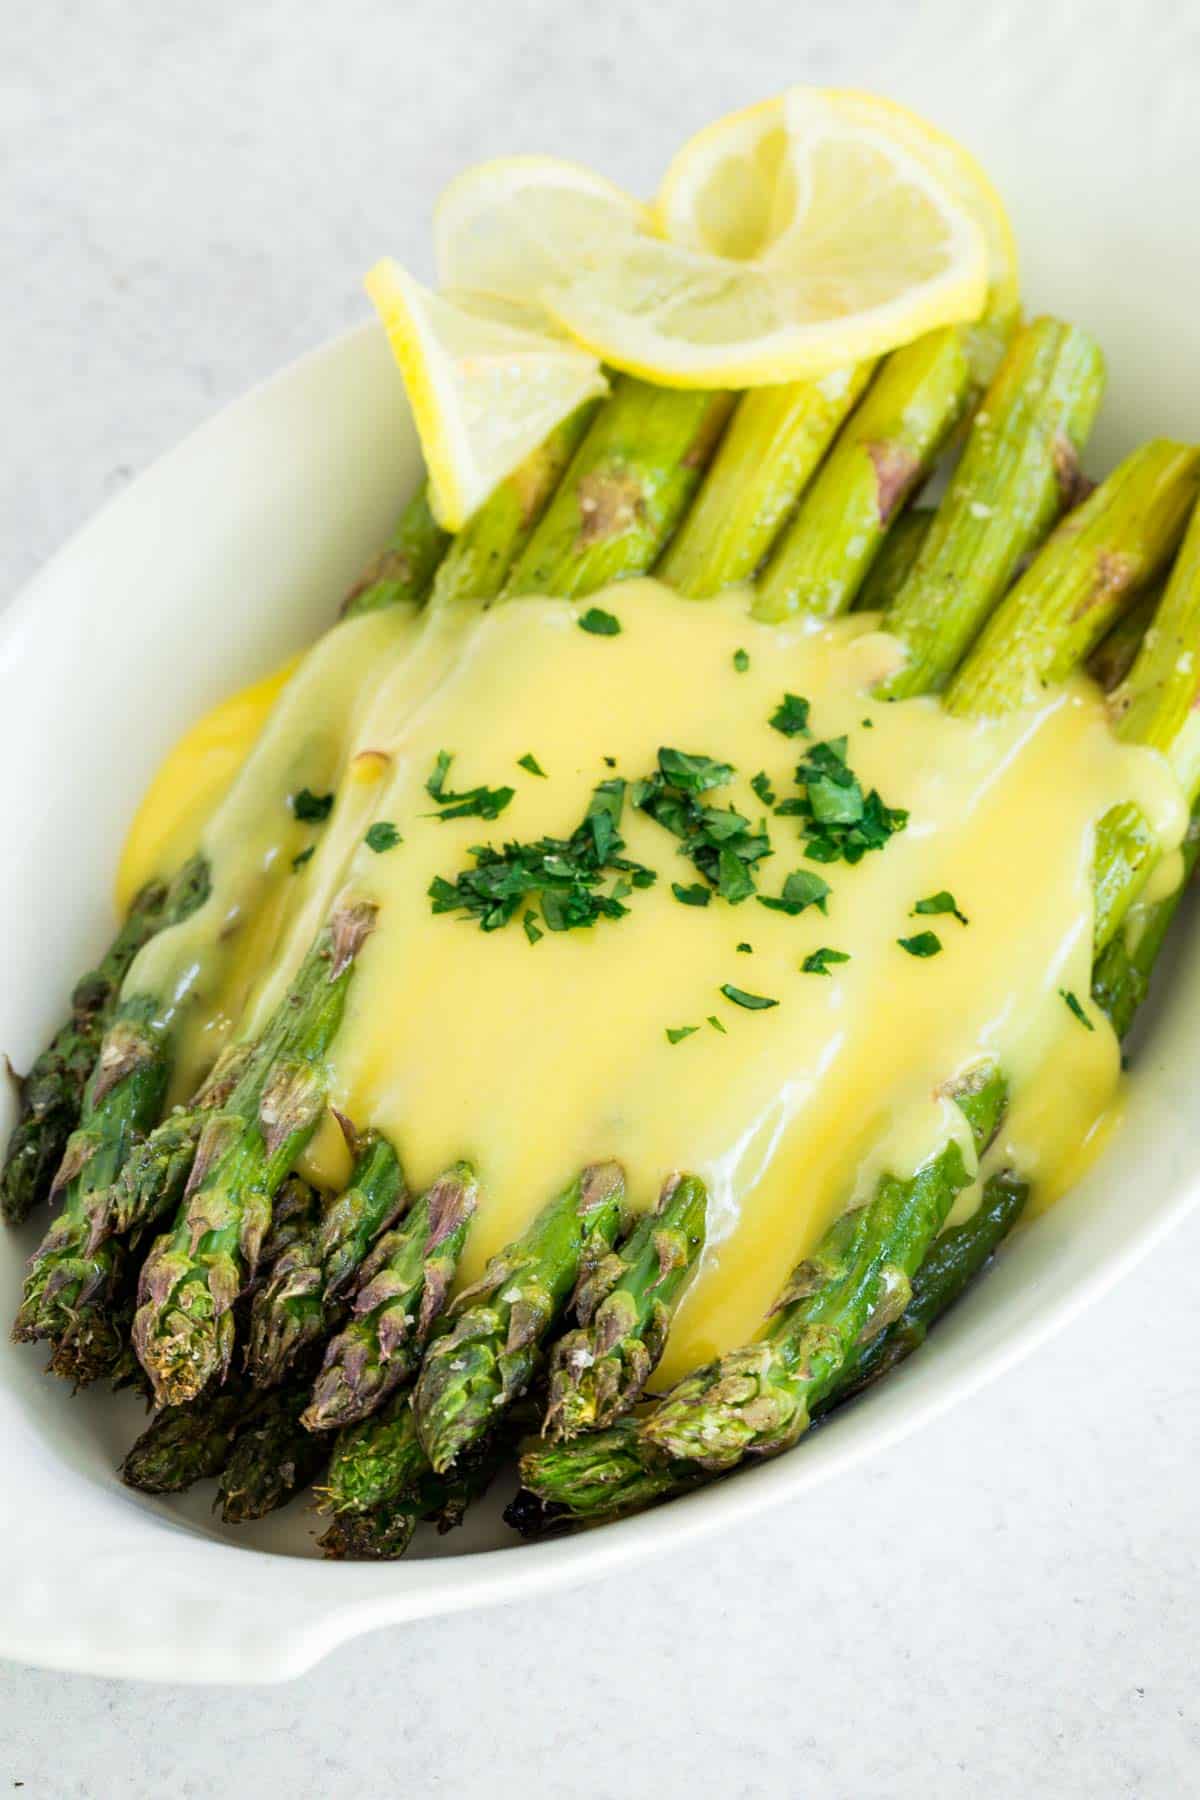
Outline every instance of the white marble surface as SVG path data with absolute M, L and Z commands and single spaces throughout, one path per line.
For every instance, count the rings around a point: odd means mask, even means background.
M 706 1797 L 1175 1796 L 1200 1787 L 1195 1491 L 1200 1470 L 1193 1328 L 1200 1222 L 1194 1220 L 1084 1319 L 1001 1383 L 865 1470 L 759 1522 L 749 1540 L 719 1539 L 596 1589 L 374 1635 L 286 1689 L 234 1691 L 135 1686 L 0 1667 L 0 1789 L 38 1800 L 205 1796 L 416 1794 Z M 1088 182 L 1088 134 L 1131 133 L 1131 181 L 1147 181 L 1137 256 L 1154 261 L 1164 333 L 1196 302 L 1171 287 L 1170 212 L 1200 154 L 1191 108 L 1198 29 L 1183 3 L 1149 0 L 1141 9 L 1053 0 L 988 8 L 744 0 L 734 9 L 690 0 L 410 4 L 346 0 L 334 9 L 272 0 L 50 0 L 0 18 L 0 591 L 10 592 L 88 512 L 188 429 L 265 373 L 363 313 L 357 274 L 384 248 L 427 268 L 426 205 L 440 182 L 465 161 L 524 147 L 571 155 L 644 188 L 682 133 L 793 78 L 889 87 L 967 135 L 995 168 L 1037 245 L 1070 231 L 1070 201 Z M 1059 110 L 1071 123 L 1036 174 L 1010 147 L 1026 113 L 1044 123 Z M 1068 248 L 1045 259 L 1049 303 L 1083 306 L 1095 271 L 1076 267 Z M 1169 368 L 1155 373 L 1175 430 L 1200 404 Z M 1082 89 L 1085 68 L 1108 84 L 1109 106 Z

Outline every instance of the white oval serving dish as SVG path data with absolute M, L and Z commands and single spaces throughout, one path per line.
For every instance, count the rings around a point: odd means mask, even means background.
M 1199 1195 L 1191 1069 L 1200 1047 L 1200 940 L 1177 951 L 1168 997 L 1143 1035 L 1124 1124 L 1098 1168 L 1048 1216 L 1025 1231 L 919 1355 L 787 1457 L 638 1518 L 560 1541 L 521 1546 L 500 1522 L 501 1493 L 448 1539 L 424 1531 L 406 1560 L 391 1566 L 325 1564 L 313 1555 L 313 1517 L 299 1504 L 257 1527 L 223 1530 L 208 1514 L 210 1485 L 170 1506 L 127 1493 L 114 1471 L 140 1420 L 138 1402 L 91 1393 L 78 1399 L 43 1374 L 40 1352 L 0 1341 L 0 1594 L 0 1656 L 99 1674 L 186 1680 L 266 1681 L 298 1674 L 354 1633 L 595 1577 L 710 1531 L 743 1529 L 756 1510 L 783 1501 L 799 1507 L 806 1490 L 891 1443 L 1016 1360 L 1114 1281 Z M 166 746 L 203 709 L 309 640 L 332 618 L 342 591 L 386 533 L 419 468 L 416 444 L 380 330 L 363 328 L 313 354 L 223 413 L 116 499 L 59 554 L 0 619 L 0 762 L 6 769 L 0 923 L 7 973 L 0 1001 L 0 1046 L 24 1068 L 60 1017 L 73 979 L 112 929 L 108 898 L 117 849 L 139 792 Z M 10 1319 L 36 1223 L 0 1236 L 0 1313 Z M 1116 447 L 1155 427 L 1152 419 L 1121 420 Z

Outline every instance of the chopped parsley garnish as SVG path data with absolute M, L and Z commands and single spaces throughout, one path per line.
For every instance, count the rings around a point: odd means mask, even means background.
M 765 771 L 760 771 L 751 780 L 750 785 L 757 798 L 766 806 L 773 807 L 777 797 L 771 786 L 770 780 Z
M 655 871 L 623 856 L 624 843 L 618 831 L 625 797 L 625 781 L 614 777 L 597 785 L 584 818 L 569 839 L 544 837 L 529 843 L 509 842 L 500 851 L 488 846 L 472 846 L 475 867 L 460 872 L 453 882 L 436 876 L 428 891 L 434 913 L 463 911 L 486 932 L 505 926 L 523 902 L 538 897 L 543 924 L 552 931 L 589 927 L 602 918 L 619 919 L 629 911 L 623 902 L 634 889 L 650 887 L 656 879 Z M 609 871 L 619 876 L 610 893 L 597 892 Z M 531 919 L 525 915 L 525 928 L 532 944 Z
M 737 953 L 752 953 L 752 946 L 749 942 L 743 941 L 737 944 L 736 949 Z
M 536 944 L 545 935 L 536 923 L 536 915 L 533 909 L 528 909 L 523 915 L 522 921 L 524 930 L 530 945 Z
M 828 965 L 848 962 L 850 958 L 849 954 L 829 947 L 821 947 L 805 957 L 801 965 L 801 971 L 825 976 L 830 973 Z
M 732 658 L 734 669 L 738 672 L 746 672 L 751 664 L 748 652 L 743 648 L 738 648 L 734 653 Z
M 768 722 L 774 729 L 787 736 L 808 735 L 808 720 L 810 709 L 810 704 L 807 699 L 790 693 L 785 693 L 784 698 Z
M 779 911 L 795 917 L 812 905 L 816 905 L 823 914 L 827 911 L 826 901 L 831 890 L 829 884 L 821 877 L 807 870 L 797 870 L 787 876 L 780 897 L 757 895 L 758 902 L 768 909 Z
M 542 778 L 546 778 L 545 772 L 531 751 L 518 758 L 518 765 L 534 775 Z
M 796 767 L 796 782 L 806 790 L 801 796 L 783 800 L 775 809 L 777 816 L 800 817 L 810 859 L 827 864 L 839 860 L 855 865 L 868 851 L 882 848 L 892 835 L 905 828 L 909 814 L 902 809 L 888 807 L 873 788 L 865 797 L 860 783 L 846 762 L 846 737 L 816 743 Z
M 322 823 L 330 816 L 334 802 L 334 793 L 318 795 L 305 787 L 291 797 L 291 805 L 293 816 L 299 821 L 309 823 Z
M 1093 1021 L 1088 1017 L 1076 995 L 1071 991 L 1063 989 L 1058 989 L 1059 994 L 1073 1014 L 1088 1031 L 1094 1031 L 1095 1027 Z
M 477 817 L 491 821 L 504 811 L 514 797 L 515 791 L 510 785 L 492 789 L 482 785 L 459 792 L 448 791 L 445 784 L 453 759 L 453 754 L 443 750 L 438 753 L 433 770 L 425 783 L 426 790 L 440 809 L 436 815 L 442 822 L 465 817 Z
M 315 845 L 310 845 L 292 858 L 291 865 L 293 871 L 298 870 L 312 858 L 315 849 Z
M 735 905 L 755 892 L 754 865 L 772 851 L 763 823 L 755 830 L 748 819 L 732 808 L 718 808 L 704 803 L 699 796 L 728 783 L 734 774 L 731 764 L 665 747 L 659 751 L 657 772 L 632 786 L 632 803 L 681 841 L 681 849 L 721 897 Z
M 965 926 L 970 922 L 958 907 L 953 895 L 947 890 L 940 891 L 917 902 L 913 910 L 914 915 L 931 915 L 950 914 Z
M 699 1027 L 692 1025 L 676 1028 L 666 1028 L 666 1036 L 669 1043 L 673 1045 L 692 1035 L 698 1031 Z
M 591 634 L 603 636 L 614 636 L 620 634 L 621 626 L 616 616 L 598 607 L 591 607 L 578 618 L 579 628 Z
M 896 940 L 898 946 L 914 957 L 927 959 L 939 954 L 943 947 L 936 933 L 932 931 L 925 931 L 908 938 L 900 938 Z
M 617 760 L 615 757 L 606 755 L 602 758 L 606 766 L 613 769 L 617 768 Z
M 733 1003 L 747 1010 L 763 1010 L 777 1006 L 779 1002 L 775 999 L 749 993 L 729 983 L 721 985 L 720 992 Z
M 727 1029 L 716 1015 L 708 1015 L 707 1022 L 711 1027 L 723 1035 L 727 1034 Z
M 863 729 L 874 729 L 874 721 L 868 717 L 863 717 L 860 722 Z
M 402 841 L 401 835 L 394 822 L 381 820 L 371 824 L 365 835 L 365 841 L 369 849 L 376 853 L 384 853 L 398 846 Z
M 672 882 L 672 894 L 682 904 L 695 907 L 703 907 L 709 904 L 712 890 L 698 883 L 686 886 Z

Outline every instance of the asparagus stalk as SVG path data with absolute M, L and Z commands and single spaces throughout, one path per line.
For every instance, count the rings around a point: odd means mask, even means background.
M 377 556 L 369 563 L 343 601 L 343 616 L 358 616 L 408 601 L 424 601 L 435 574 L 450 545 L 452 537 L 438 525 L 430 506 L 428 483 L 423 484 L 406 505 L 392 535 Z
M 327 1202 L 320 1191 L 297 1175 L 291 1175 L 284 1181 L 274 1200 L 270 1225 L 263 1239 L 257 1273 L 261 1277 L 318 1225 Z
M 961 331 L 949 329 L 933 333 L 893 353 L 839 436 L 828 459 L 804 497 L 759 582 L 755 611 L 758 617 L 777 621 L 798 613 L 827 618 L 848 610 L 906 500 L 929 472 L 967 405 L 970 380 Z
M 1189 724 L 1200 688 L 1200 510 L 1196 508 L 1161 601 L 1126 680 L 1110 695 L 1109 706 L 1115 732 L 1126 742 L 1144 745 L 1168 756 L 1190 801 L 1200 792 L 1200 764 L 1195 727 Z M 1160 853 L 1156 835 L 1135 804 L 1128 803 L 1112 808 L 1099 823 L 1093 872 L 1096 898 L 1095 943 L 1099 952 L 1111 941 L 1130 906 L 1142 892 Z
M 415 1493 L 434 1473 L 420 1441 L 413 1411 L 411 1391 L 396 1391 L 374 1415 L 339 1431 L 318 1497 L 320 1510 L 337 1515 L 364 1515 L 384 1509 Z
M 915 564 L 888 617 L 888 628 L 906 641 L 908 664 L 882 689 L 888 698 L 899 698 L 937 690 L 944 685 L 1024 558 L 1078 493 L 1080 451 L 1090 431 L 1103 391 L 1101 352 L 1084 331 L 1043 318 L 1018 333 L 974 418 L 962 459 Z
M 696 1176 L 673 1175 L 664 1186 L 657 1208 L 639 1219 L 620 1247 L 581 1278 L 571 1302 L 580 1326 L 557 1341 L 550 1359 L 550 1393 L 542 1432 L 553 1440 L 611 1424 L 636 1404 L 661 1357 L 674 1309 L 701 1256 L 705 1239 L 707 1189 Z
M 362 1266 L 349 1322 L 330 1342 L 302 1422 L 316 1432 L 342 1426 L 367 1417 L 400 1386 L 413 1378 L 431 1331 L 445 1303 L 477 1203 L 478 1186 L 469 1164 L 457 1163 L 422 1195 L 398 1226 L 380 1238 Z
M 923 546 L 936 514 L 932 508 L 913 507 L 903 511 L 895 518 L 864 580 L 855 600 L 853 610 L 887 612 L 894 603 L 910 573 Z
M 499 593 L 511 569 L 525 547 L 602 403 L 592 398 L 570 414 L 524 462 L 500 484 L 455 537 L 434 578 L 430 597 L 433 607 L 462 600 L 487 603 Z
M 246 1366 L 256 1386 L 277 1386 L 302 1351 L 324 1337 L 333 1326 L 350 1283 L 373 1241 L 400 1215 L 409 1198 L 398 1160 L 388 1141 L 371 1132 L 362 1141 L 348 1188 L 327 1208 L 312 1230 L 281 1256 L 253 1298 Z
M 544 1343 L 582 1271 L 586 1273 L 611 1248 L 621 1224 L 624 1184 L 620 1166 L 610 1162 L 588 1166 L 540 1213 L 518 1240 L 490 1260 L 481 1279 L 458 1296 L 447 1313 L 447 1329 L 435 1338 L 426 1353 L 414 1394 L 414 1413 L 421 1442 L 436 1472 L 445 1473 L 472 1444 L 479 1441 L 498 1417 L 528 1386 Z
M 179 1403 L 199 1394 L 212 1376 L 226 1372 L 233 1347 L 232 1305 L 254 1273 L 262 1238 L 270 1222 L 271 1197 L 316 1129 L 324 1108 L 328 1079 L 324 1056 L 338 1029 L 354 962 L 375 923 L 376 908 L 367 902 L 341 902 L 310 950 L 277 1017 L 254 1049 L 246 1069 L 221 1113 L 207 1121 L 199 1142 L 188 1195 L 171 1232 L 158 1240 L 142 1269 L 134 1328 L 135 1348 L 161 1403 Z
M 630 377 L 620 377 L 576 452 L 558 489 L 508 577 L 501 596 L 548 593 L 567 598 L 582 597 L 611 582 L 649 571 L 683 518 L 710 461 L 734 402 L 730 394 L 656 388 Z
M 686 596 L 701 599 L 753 576 L 813 475 L 834 436 L 872 376 L 876 364 L 869 361 L 835 370 L 823 378 L 749 390 L 740 397 L 697 499 L 659 566 L 660 577 Z
M 104 1032 L 113 1017 L 122 981 L 139 949 L 160 928 L 167 899 L 167 884 L 154 879 L 136 894 L 124 924 L 97 967 L 80 978 L 71 997 L 71 1016 L 39 1056 L 20 1085 L 19 1113 L 0 1174 L 0 1214 L 11 1224 L 21 1223 L 48 1195 L 71 1132 L 78 1122 L 85 1086 L 97 1056 Z

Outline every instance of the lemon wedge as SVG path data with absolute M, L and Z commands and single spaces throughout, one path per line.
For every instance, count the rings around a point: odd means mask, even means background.
M 607 384 L 596 357 L 558 335 L 535 305 L 475 294 L 438 295 L 424 288 L 394 261 L 385 258 L 367 274 L 365 286 L 385 328 L 407 390 L 428 473 L 432 508 L 443 529 L 457 532 L 497 486 L 545 439 L 552 429 L 585 400 L 606 391 Z
M 539 267 L 529 297 L 540 300 L 571 336 L 611 364 L 666 385 L 747 387 L 805 378 L 884 352 L 940 326 L 980 318 L 988 304 L 991 254 L 979 196 L 991 192 L 981 174 L 967 180 L 965 154 L 911 113 L 867 95 L 797 87 L 763 105 L 718 121 L 686 145 L 669 168 L 657 204 L 659 235 L 610 215 L 604 234 L 592 233 L 587 259 L 562 275 Z M 1010 237 L 997 230 L 996 263 L 1015 269 Z

